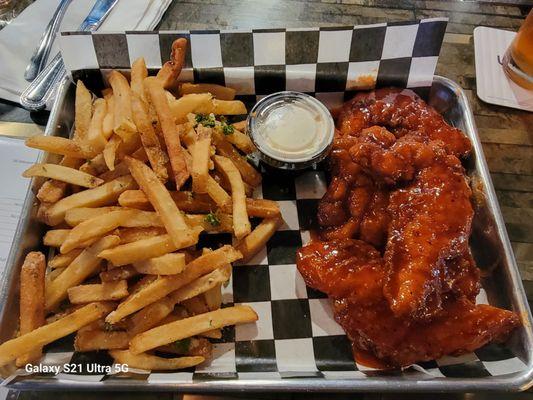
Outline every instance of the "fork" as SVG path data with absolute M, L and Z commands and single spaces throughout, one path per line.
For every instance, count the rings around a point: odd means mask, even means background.
M 45 30 L 42 36 L 39 44 L 35 50 L 25 71 L 25 75 L 24 76 L 27 81 L 33 81 L 46 64 L 54 39 L 60 27 L 61 21 L 68 7 L 72 0 L 61 0 L 55 12 Z

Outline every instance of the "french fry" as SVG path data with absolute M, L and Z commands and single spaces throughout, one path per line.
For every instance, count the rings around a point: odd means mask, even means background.
M 148 305 L 133 315 L 131 317 L 128 322 L 128 333 L 133 336 L 150 329 L 154 327 L 172 312 L 175 304 L 171 299 L 165 297 L 165 298 Z
M 218 207 L 223 209 L 227 209 L 231 208 L 232 213 L 231 197 L 216 181 L 213 177 L 209 175 L 206 180 L 206 191 L 210 198 L 215 202 Z
M 210 104 L 212 100 L 211 94 L 207 93 L 201 94 L 191 94 L 185 95 L 177 100 L 170 103 L 170 108 L 173 116 L 174 116 L 176 123 L 180 124 L 187 122 L 187 115 L 193 112 L 197 109 L 204 107 L 206 104 Z
M 166 166 L 169 160 L 161 145 L 153 127 L 149 119 L 148 113 L 144 103 L 141 98 L 134 95 L 132 99 L 133 119 L 140 133 L 141 141 L 150 162 L 150 164 L 155 173 L 162 182 L 166 182 L 168 179 L 167 167 Z
M 194 112 L 200 114 L 210 114 L 212 113 L 216 115 L 239 115 L 248 114 L 245 105 L 240 101 L 236 100 L 228 101 L 224 100 L 212 99 L 210 102 L 202 104 L 194 109 Z
M 134 264 L 134 268 L 140 273 L 144 274 L 165 275 L 173 275 L 182 272 L 186 265 L 185 258 L 185 254 L 181 253 L 169 253 L 162 256 L 138 262 Z
M 52 153 L 74 158 L 91 159 L 98 153 L 95 150 L 88 146 L 70 139 L 57 136 L 49 136 L 37 135 L 29 138 L 25 141 L 26 146 Z
M 125 364 L 132 368 L 136 368 L 153 371 L 162 370 L 172 370 L 188 368 L 200 364 L 205 361 L 205 357 L 198 356 L 174 358 L 164 358 L 147 354 L 134 354 L 127 350 L 110 350 L 109 352 L 117 364 L 118 363 Z
M 174 276 L 167 276 L 160 278 L 147 286 L 138 292 L 132 295 L 118 306 L 117 310 L 108 316 L 106 321 L 110 323 L 114 323 L 148 305 L 162 298 L 168 294 L 188 284 L 203 275 L 207 274 L 224 265 L 239 259 L 242 255 L 230 246 L 223 246 L 221 248 L 199 257 L 188 264 L 182 273 Z
M 46 262 L 44 254 L 40 252 L 30 252 L 26 257 L 21 268 L 20 277 L 20 334 L 23 335 L 34 330 L 45 324 L 45 312 L 44 308 L 45 300 L 45 276 Z M 16 361 L 16 366 L 21 367 L 28 363 L 37 361 L 41 357 L 42 351 L 38 348 L 33 351 L 18 357 Z
M 202 214 L 189 214 L 185 216 L 188 224 L 191 226 L 202 226 L 205 232 L 210 233 L 215 233 L 226 232 L 230 233 L 233 232 L 233 218 L 231 215 L 222 213 L 211 213 L 206 215 Z
M 205 300 L 207 306 L 210 311 L 212 311 L 220 308 L 222 303 L 222 291 L 221 293 L 222 284 L 219 284 L 203 293 Z
M 92 95 L 87 89 L 82 81 L 79 79 L 76 83 L 75 110 L 75 117 L 74 126 L 75 130 L 74 135 L 74 139 L 84 140 L 86 137 L 89 129 L 92 113 Z
M 126 280 L 138 275 L 139 274 L 132 265 L 125 266 L 114 268 L 110 270 L 101 272 L 99 276 L 102 282 L 109 282 L 113 281 Z
M 215 156 L 215 165 L 220 168 L 230 182 L 232 190 L 233 216 L 233 222 L 234 232 L 237 239 L 241 239 L 251 232 L 251 225 L 248 217 L 246 203 L 246 196 L 240 172 L 238 170 L 231 160 L 227 158 L 219 156 Z
M 203 228 L 199 227 L 192 228 L 192 233 L 190 237 L 183 237 L 181 242 L 176 246 L 169 235 L 163 235 L 121 245 L 111 249 L 103 251 L 99 256 L 108 260 L 115 266 L 119 266 L 133 263 L 151 258 L 157 257 L 196 244 L 198 240 L 198 235 Z
M 193 234 L 186 223 L 184 218 L 180 211 L 177 207 L 165 186 L 160 182 L 154 172 L 148 167 L 139 161 L 127 156 L 125 160 L 132 175 L 149 200 L 160 217 L 175 246 L 180 246 L 183 241 L 191 238 Z
M 209 174 L 209 166 L 211 147 L 211 138 L 210 133 L 211 129 L 207 128 L 202 129 L 198 129 L 204 134 L 191 146 L 190 150 L 192 158 L 192 172 L 191 170 L 193 192 L 198 193 L 206 193 L 207 189 L 207 182 Z
M 231 186 L 229 182 L 225 176 L 220 172 L 216 170 L 212 170 L 211 175 L 216 182 L 227 192 L 231 192 Z M 253 197 L 254 191 L 254 187 L 243 181 L 244 189 L 245 187 L 245 192 L 247 197 Z
M 275 217 L 280 216 L 280 210 L 278 205 L 275 201 L 263 199 L 253 199 L 247 198 L 246 201 L 248 215 L 252 217 L 265 218 L 271 218 Z
M 70 231 L 69 229 L 54 229 L 56 230 L 51 230 L 47 231 L 43 238 L 43 243 L 45 246 L 54 247 L 59 247 L 64 240 L 65 240 L 68 235 Z
M 87 161 L 79 167 L 79 171 L 92 175 L 98 175 L 108 170 L 105 160 L 102 153 L 100 153 L 93 158 Z
M 79 207 L 94 207 L 103 206 L 116 201 L 121 193 L 126 190 L 135 188 L 136 184 L 131 176 L 127 175 L 106 183 L 98 187 L 73 194 L 60 200 L 49 208 L 44 213 L 44 217 L 47 224 L 53 226 L 57 225 L 63 221 L 66 211 Z
M 113 70 L 109 76 L 109 82 L 113 90 L 114 98 L 114 131 L 123 141 L 127 142 L 136 132 L 136 128 L 133 122 L 132 116 L 131 95 L 131 90 L 128 81 L 120 72 Z
M 65 214 L 64 220 L 68 225 L 72 227 L 77 225 L 87 220 L 106 213 L 113 211 L 123 210 L 124 208 L 116 206 L 108 206 L 106 207 L 83 207 L 75 208 L 68 210 Z
M 130 342 L 130 352 L 134 354 L 139 354 L 157 347 L 186 338 L 197 335 L 203 332 L 231 325 L 247 323 L 256 321 L 258 317 L 251 307 L 240 305 L 217 310 L 191 317 L 165 325 L 159 326 L 137 335 Z
M 227 281 L 230 277 L 231 273 L 231 269 L 225 268 L 219 268 L 206 275 L 205 275 L 173 292 L 168 296 L 174 304 L 179 303 L 202 294 L 220 284 Z
M 131 89 L 134 94 L 144 101 L 145 101 L 144 92 L 144 85 L 143 81 L 148 75 L 148 73 L 145 61 L 142 56 L 134 61 L 131 67 Z M 135 110 L 133 110 L 133 115 L 135 118 Z M 135 124 L 139 127 L 136 121 Z
M 262 179 L 261 175 L 252 165 L 248 163 L 246 159 L 234 148 L 232 144 L 225 140 L 221 134 L 214 131 L 212 139 L 215 144 L 217 154 L 231 159 L 241 174 L 244 181 L 254 187 L 260 184 Z
M 103 133 L 103 121 L 106 115 L 107 109 L 107 105 L 106 100 L 102 99 L 97 99 L 94 103 L 94 113 L 91 119 L 86 136 L 85 141 L 88 145 L 94 149 L 99 152 L 103 150 L 107 142 L 107 140 Z
M 58 201 L 63 198 L 67 187 L 67 183 L 55 180 L 46 180 L 40 188 L 36 196 L 41 203 L 54 203 Z
M 115 99 L 113 94 L 106 98 L 107 106 L 107 110 L 106 114 L 102 123 L 102 133 L 107 141 L 111 137 L 114 132 L 114 117 Z
M 181 304 L 187 311 L 191 316 L 201 314 L 208 313 L 209 309 L 205 301 L 204 296 L 198 296 L 182 301 Z M 184 318 L 179 318 L 182 319 Z
M 54 269 L 67 267 L 77 256 L 81 253 L 82 249 L 76 249 L 64 254 L 59 254 L 55 255 L 52 259 L 49 260 L 48 265 L 50 269 Z
M 36 164 L 24 171 L 22 176 L 27 178 L 39 176 L 45 177 L 72 184 L 88 188 L 94 188 L 105 182 L 103 180 L 75 169 L 55 164 L 49 164 Z
M 234 128 L 232 133 L 224 135 L 225 140 L 231 143 L 240 150 L 246 154 L 252 153 L 256 150 L 255 146 L 248 135 Z
M 79 352 L 96 351 L 110 349 L 114 350 L 121 349 L 127 349 L 129 344 L 129 335 L 123 331 L 114 331 L 108 332 L 100 330 L 79 330 L 76 335 L 74 343 L 74 349 Z
M 101 92 L 102 96 L 106 101 L 113 96 L 113 92 L 112 88 L 107 87 L 107 88 L 102 89 Z
M 98 319 L 110 312 L 110 305 L 103 303 L 91 303 L 56 321 L 40 327 L 16 338 L 7 341 L 0 345 L 0 366 L 5 365 L 16 358 L 34 350 L 41 348 L 45 345 L 70 334 L 76 331 L 80 328 Z
M 67 267 L 61 267 L 63 268 L 58 268 L 51 270 L 50 271 L 46 273 L 45 280 L 45 285 L 49 285 L 49 281 L 50 282 L 56 279 L 66 268 Z
M 50 311 L 56 307 L 61 301 L 67 297 L 67 290 L 72 287 L 81 284 L 85 279 L 98 271 L 101 265 L 101 260 L 98 256 L 103 250 L 117 245 L 121 239 L 117 236 L 110 235 L 102 238 L 82 251 L 78 257 L 54 280 L 46 287 L 46 310 Z
M 232 100 L 235 98 L 236 90 L 232 88 L 227 87 L 215 84 L 201 83 L 194 84 L 192 83 L 182 83 L 179 88 L 179 93 L 181 97 L 188 94 L 203 93 L 209 93 L 217 99 L 222 100 Z
M 237 122 L 232 124 L 233 128 L 244 133 L 246 133 L 247 125 L 247 121 L 245 120 L 244 120 Z
M 80 243 L 82 243 L 89 239 L 96 237 L 100 237 L 124 224 L 129 219 L 139 212 L 138 210 L 130 210 L 125 209 L 121 210 L 111 211 L 89 219 L 77 225 L 71 229 L 60 248 L 61 253 L 64 254 L 76 248 L 80 247 Z
M 171 344 L 159 347 L 154 350 L 160 352 L 180 355 L 199 356 L 206 358 L 206 359 L 212 356 L 212 346 L 210 342 L 205 338 L 201 338 L 193 337 L 188 342 L 188 347 L 182 348 L 184 346 Z
M 275 217 L 273 218 L 268 218 L 262 221 L 251 233 L 238 243 L 236 247 L 243 255 L 242 262 L 247 262 L 261 249 L 275 232 L 282 222 L 281 217 Z
M 123 160 L 116 164 L 113 171 L 107 169 L 106 165 L 106 171 L 99 176 L 102 179 L 106 182 L 108 182 L 121 176 L 128 175 L 129 173 L 129 169 L 126 164 L 124 160 Z M 140 161 L 145 162 L 149 160 L 144 150 L 145 149 L 141 147 L 135 151 L 131 156 L 136 159 Z
M 176 185 L 178 189 L 185 183 L 189 176 L 189 169 L 186 160 L 185 152 L 181 145 L 179 136 L 176 127 L 174 116 L 172 114 L 163 88 L 158 80 L 153 78 L 146 78 L 144 82 L 149 94 L 150 99 L 157 113 L 166 146 Z
M 109 170 L 112 171 L 115 169 L 115 161 L 117 157 L 117 153 L 120 146 L 122 142 L 122 138 L 117 135 L 113 135 L 107 143 L 106 143 L 102 154 L 106 165 Z
M 69 300 L 72 304 L 78 304 L 89 303 L 97 301 L 107 301 L 118 300 L 128 296 L 128 289 L 127 282 L 124 280 L 105 282 L 101 284 L 91 284 L 75 286 L 68 289 L 67 292 Z
M 173 42 L 171 51 L 170 60 L 166 62 L 158 72 L 157 79 L 162 87 L 169 88 L 175 82 L 179 75 L 181 71 L 185 61 L 186 50 L 187 46 L 187 40 L 184 38 L 179 38 Z
M 149 227 L 147 228 L 121 228 L 119 231 L 119 235 L 121 239 L 121 244 L 125 244 L 159 236 L 166 234 L 166 229 L 159 227 Z
M 170 194 L 179 209 L 185 212 L 196 213 L 208 212 L 217 206 L 210 200 L 208 196 L 201 194 L 196 194 L 186 191 L 171 191 Z M 145 194 L 140 190 L 129 190 L 120 195 L 118 200 L 119 204 L 124 207 L 135 208 L 145 210 L 153 209 Z

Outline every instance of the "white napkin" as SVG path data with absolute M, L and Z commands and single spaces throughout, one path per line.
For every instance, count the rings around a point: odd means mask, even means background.
M 24 71 L 45 29 L 58 5 L 59 0 L 38 0 L 29 6 L 14 20 L 0 32 L 0 98 L 19 103 L 19 96 L 29 83 L 24 78 Z M 170 4 L 172 0 L 119 0 L 98 31 L 151 30 L 158 24 L 164 12 Z M 76 31 L 94 5 L 95 0 L 73 0 L 69 6 L 62 21 L 60 31 Z M 57 39 L 50 53 L 48 60 L 52 59 L 58 53 Z

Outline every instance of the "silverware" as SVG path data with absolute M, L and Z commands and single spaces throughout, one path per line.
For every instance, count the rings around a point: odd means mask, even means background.
M 23 107 L 31 111 L 37 111 L 45 108 L 47 101 L 53 97 L 61 81 L 65 79 L 66 75 L 65 67 L 59 52 L 46 68 L 42 70 L 23 92 L 20 98 L 20 102 Z M 119 0 L 97 0 L 91 11 L 79 27 L 78 31 L 96 31 L 101 24 L 118 1 Z
M 32 82 L 45 66 L 53 43 L 58 31 L 59 31 L 61 21 L 66 11 L 72 0 L 61 0 L 61 1 L 45 30 L 42 36 L 39 44 L 36 48 L 25 71 L 24 77 L 28 81 Z

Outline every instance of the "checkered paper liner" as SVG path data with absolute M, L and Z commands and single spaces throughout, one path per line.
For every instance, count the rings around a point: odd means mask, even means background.
M 143 56 L 149 68 L 155 70 L 168 59 L 172 42 L 179 37 L 187 37 L 190 44 L 186 59 L 186 67 L 179 78 L 185 81 L 213 82 L 237 88 L 238 97 L 250 105 L 266 94 L 282 90 L 296 90 L 312 94 L 330 106 L 340 104 L 362 82 L 368 85 L 368 79 L 378 86 L 395 85 L 423 91 L 430 87 L 446 25 L 446 19 L 431 19 L 419 21 L 348 27 L 238 31 L 134 32 L 111 34 L 64 33 L 61 39 L 62 53 L 67 67 L 74 76 L 104 76 L 107 70 L 115 68 L 127 70 L 137 57 Z M 259 315 L 257 323 L 224 328 L 222 340 L 215 341 L 212 359 L 199 366 L 182 371 L 153 372 L 133 369 L 127 374 L 87 373 L 92 364 L 112 366 L 114 360 L 105 352 L 77 353 L 73 351 L 73 335 L 46 346 L 42 365 L 82 364 L 86 368 L 80 373 L 64 373 L 47 377 L 63 381 L 92 382 L 132 379 L 149 383 L 170 384 L 201 382 L 224 379 L 270 380 L 308 378 L 350 380 L 367 379 L 392 373 L 376 370 L 354 362 L 349 342 L 342 329 L 334 320 L 330 303 L 325 295 L 306 286 L 295 265 L 296 250 L 310 240 L 310 232 L 317 228 L 316 214 L 318 203 L 327 186 L 324 170 L 318 169 L 297 175 L 273 174 L 263 170 L 263 181 L 254 196 L 278 201 L 285 222 L 257 255 L 245 265 L 234 264 L 230 284 L 223 289 L 223 306 L 249 304 Z M 522 371 L 527 366 L 504 345 L 491 344 L 471 354 L 422 363 L 392 374 L 412 379 L 429 379 L 441 377 L 458 377 L 465 378 L 495 376 Z M 200 245 L 214 247 L 232 243 L 231 234 L 202 235 Z M 487 302 L 483 290 L 477 301 Z M 15 379 L 25 379 L 20 370 Z

